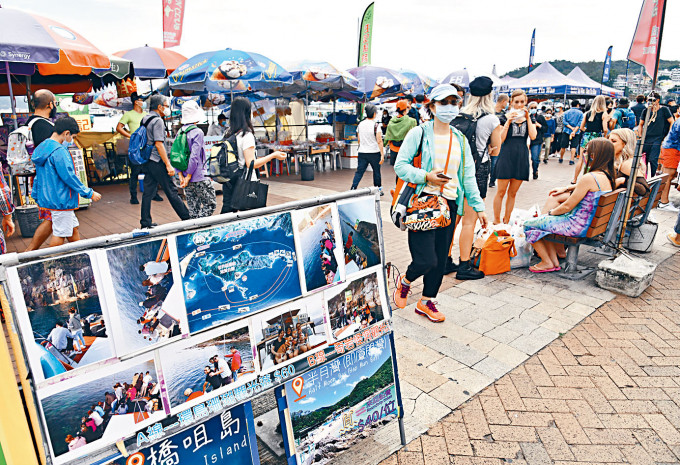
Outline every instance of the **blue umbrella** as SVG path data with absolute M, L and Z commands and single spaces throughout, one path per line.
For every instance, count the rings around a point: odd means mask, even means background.
M 250 52 L 228 49 L 216 51 L 207 52 L 196 55 L 182 64 L 168 77 L 170 88 L 191 91 L 232 92 L 257 91 L 280 86 L 284 84 L 292 84 L 293 80 L 291 75 L 277 63 L 259 54 Z
M 352 91 L 343 91 L 337 94 L 350 100 L 360 100 L 364 101 L 396 95 L 405 92 L 411 88 L 411 81 L 405 76 L 394 70 L 387 68 L 371 66 L 361 66 L 363 67 L 352 68 L 347 71 L 357 79 L 359 83 L 358 89 Z
M 399 72 L 406 77 L 412 82 L 411 94 L 416 95 L 420 94 L 425 95 L 429 93 L 438 83 L 435 79 L 428 77 L 430 76 L 423 75 L 411 70 L 404 69 L 400 69 Z
M 461 86 L 466 89 L 469 88 L 470 79 L 468 71 L 465 69 L 461 69 L 463 70 L 458 70 L 451 73 L 439 82 L 443 84 L 457 84 Z

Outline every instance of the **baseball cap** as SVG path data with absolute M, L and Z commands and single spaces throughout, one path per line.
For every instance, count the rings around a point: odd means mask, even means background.
M 404 100 L 399 100 L 396 105 L 397 110 L 401 110 L 402 111 L 407 109 L 408 107 L 407 102 Z
M 428 95 L 428 99 L 432 101 L 440 101 L 450 96 L 459 97 L 456 88 L 455 88 L 449 84 L 440 84 L 433 88 Z

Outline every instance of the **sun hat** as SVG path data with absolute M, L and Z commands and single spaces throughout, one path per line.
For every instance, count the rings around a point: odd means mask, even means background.
M 449 84 L 439 84 L 431 90 L 428 96 L 428 100 L 433 101 L 440 101 L 450 96 L 454 96 L 459 97 L 458 92 L 456 88 Z
M 486 76 L 479 76 L 470 82 L 469 86 L 470 92 L 472 96 L 482 97 L 491 93 L 493 89 L 493 80 Z
M 182 109 L 181 124 L 189 124 L 200 123 L 205 122 L 206 118 L 205 112 L 201 109 L 196 101 L 191 100 L 183 104 Z

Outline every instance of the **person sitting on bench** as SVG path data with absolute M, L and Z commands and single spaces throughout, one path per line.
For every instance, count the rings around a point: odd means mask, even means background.
M 580 178 L 571 194 L 561 192 L 557 194 L 552 190 L 544 208 L 545 214 L 538 217 L 527 220 L 524 225 L 527 241 L 532 244 L 541 259 L 539 263 L 530 267 L 530 271 L 537 273 L 560 271 L 559 257 L 564 258 L 565 254 L 563 246 L 544 240 L 545 235 L 556 234 L 572 237 L 585 237 L 596 211 L 599 199 L 602 193 L 610 191 L 615 184 L 614 171 L 614 161 L 615 149 L 613 144 L 605 138 L 596 138 L 589 142 L 586 149 L 591 161 L 588 175 Z

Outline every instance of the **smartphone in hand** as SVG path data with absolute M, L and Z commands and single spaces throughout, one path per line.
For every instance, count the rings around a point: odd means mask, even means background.
M 438 172 L 437 177 L 444 179 L 451 180 L 452 178 L 452 177 L 444 173 L 439 173 Z

